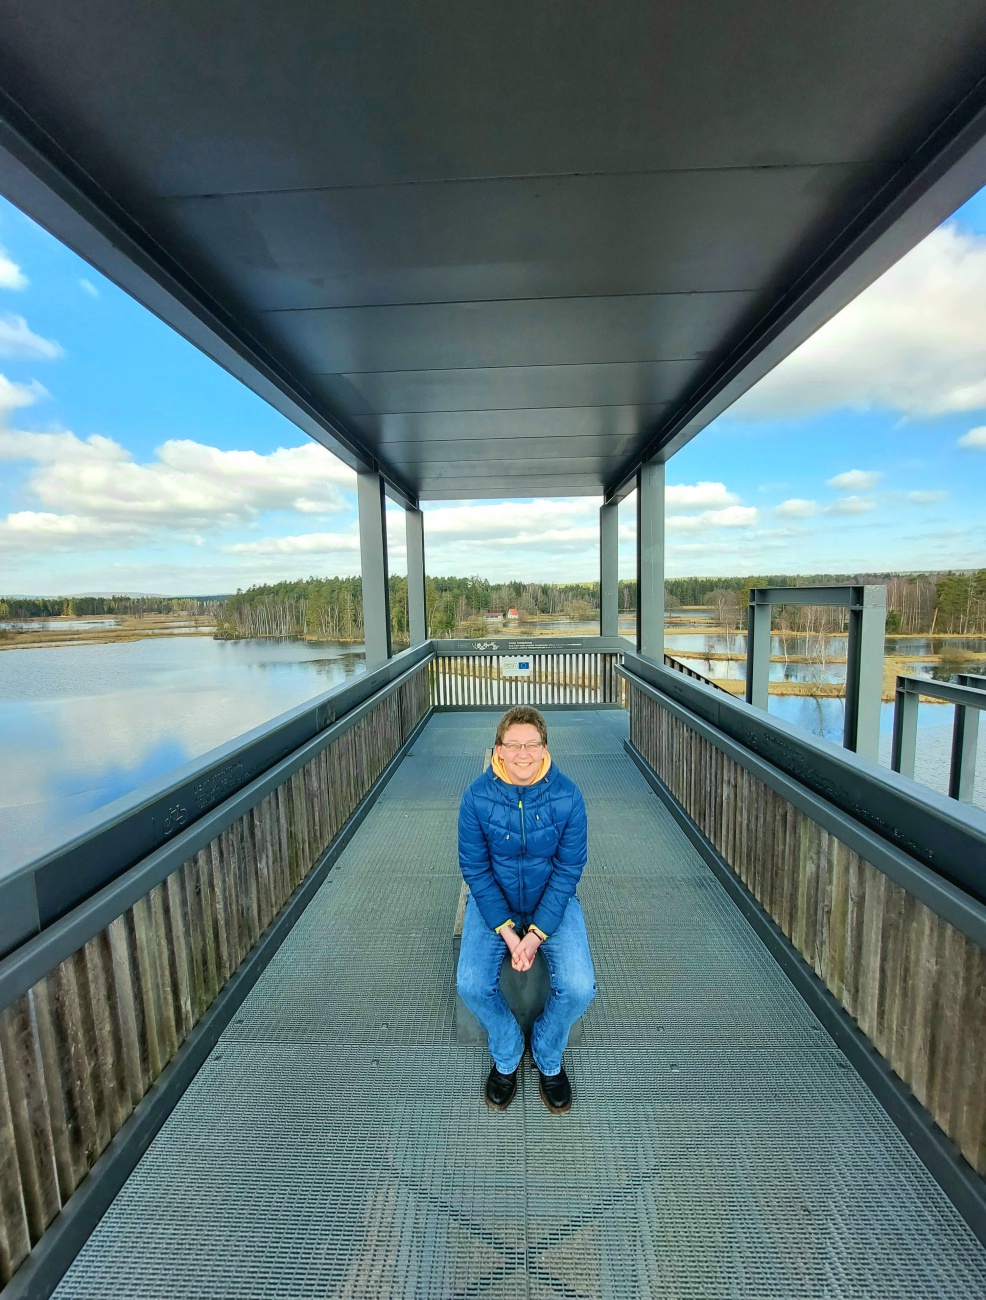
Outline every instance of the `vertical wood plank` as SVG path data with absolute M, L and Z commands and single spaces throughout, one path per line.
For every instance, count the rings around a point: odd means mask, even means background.
M 158 977 L 155 942 L 149 901 L 146 897 L 137 901 L 128 913 L 128 934 L 133 954 L 132 969 L 137 1000 L 142 1016 L 138 1024 L 141 1052 L 141 1070 L 145 1091 L 160 1074 L 166 1059 L 160 1040 L 160 1029 L 162 994 Z
M 19 1254 L 26 1236 L 29 1244 L 38 1241 L 62 1205 L 61 1182 L 56 1159 L 56 1145 L 40 1051 L 34 1028 L 30 995 L 24 994 L 0 1013 L 0 1060 L 3 1066 L 5 1103 L 13 1139 L 13 1149 L 4 1150 L 3 1167 L 10 1172 L 11 1184 L 4 1179 L 4 1220 L 8 1227 L 12 1254 Z M 65 1164 L 69 1167 L 67 1144 L 63 1144 Z
M 6 1067 L 0 1037 L 0 1288 L 8 1282 L 30 1251 L 32 1243 L 16 1146 L 16 1137 Z
M 186 876 L 183 865 L 163 882 L 164 930 L 170 951 L 171 971 L 176 1038 L 179 1046 L 186 1040 L 197 1019 L 193 1010 L 191 938 L 192 922 L 186 890 Z
M 129 918 L 125 916 L 112 921 L 107 930 L 112 966 L 112 978 L 122 1039 L 123 1071 L 131 1109 L 138 1103 L 144 1092 L 147 1079 L 146 1066 L 142 1065 L 142 1012 L 139 1007 L 139 993 L 135 980 L 133 964 L 133 950 L 130 938 Z
M 857 1019 L 863 1031 L 874 1041 L 876 1033 L 884 905 L 886 878 L 869 864 L 863 863 L 863 912 L 862 937 L 859 967 L 858 1005 Z
M 101 1149 L 120 1128 L 131 1111 L 129 1091 L 125 1072 L 122 1024 L 116 1004 L 116 989 L 113 980 L 112 957 L 108 935 L 105 930 L 87 943 L 78 955 L 85 974 L 78 981 L 85 987 L 92 1019 L 96 1062 L 100 1074 L 103 1106 L 105 1117 L 105 1139 L 101 1143 Z
M 173 949 L 169 941 L 169 935 L 165 917 L 163 885 L 157 884 L 147 896 L 151 923 L 149 957 L 154 969 L 156 1004 L 158 1014 L 159 1038 L 162 1070 L 177 1052 L 178 1040 L 176 1017 L 176 1002 L 180 1002 L 175 986 L 176 978 Z

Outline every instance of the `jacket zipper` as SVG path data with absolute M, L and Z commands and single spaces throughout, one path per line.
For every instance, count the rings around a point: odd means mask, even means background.
M 522 793 L 518 792 L 518 806 L 520 813 L 520 817 L 522 848 L 522 853 L 520 865 L 521 889 L 521 895 L 522 905 L 526 909 L 526 891 L 524 877 L 524 861 L 526 857 L 526 831 Z

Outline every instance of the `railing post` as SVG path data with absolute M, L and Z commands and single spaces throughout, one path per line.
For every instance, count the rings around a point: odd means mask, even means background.
M 600 636 L 617 636 L 619 632 L 618 527 L 619 502 L 603 504 L 600 510 Z
M 357 489 L 361 561 L 363 618 L 366 667 L 369 672 L 386 662 L 391 656 L 391 636 L 384 486 L 380 475 L 373 471 L 357 472 Z
M 878 585 L 852 587 L 849 610 L 844 747 L 872 761 L 878 761 L 879 733 L 886 620 L 886 587 Z
M 420 510 L 407 508 L 405 512 L 406 532 L 407 574 L 409 641 L 410 646 L 421 644 L 427 639 L 427 628 L 423 514 Z
M 771 606 L 765 595 L 765 589 L 754 589 L 750 591 L 748 614 L 746 683 L 746 702 L 767 711 L 768 707 L 771 648 Z
M 920 696 L 909 689 L 909 684 L 906 678 L 898 676 L 896 682 L 891 759 L 891 769 L 911 778 L 914 778 L 919 704 Z
M 639 467 L 637 475 L 637 651 L 642 655 L 662 664 L 664 649 L 664 598 L 665 486 L 666 472 L 664 462 L 650 461 Z
M 955 708 L 949 781 L 949 795 L 958 800 L 972 804 L 975 782 L 980 710 L 956 703 Z M 972 685 L 970 681 L 959 676 L 959 685 Z

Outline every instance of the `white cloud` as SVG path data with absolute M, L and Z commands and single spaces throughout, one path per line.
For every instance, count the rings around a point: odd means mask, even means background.
M 728 490 L 722 482 L 703 482 L 692 485 L 670 485 L 666 487 L 665 504 L 667 514 L 683 514 L 697 509 L 702 510 L 720 509 L 738 504 L 739 498 L 736 494 Z
M 57 342 L 43 338 L 32 331 L 23 316 L 7 315 L 0 318 L 0 355 L 13 358 L 46 359 L 56 359 L 65 354 Z
M 901 498 L 906 504 L 923 505 L 938 503 L 948 498 L 950 494 L 947 490 L 913 490 L 901 494 Z
M 0 430 L 0 459 L 24 459 L 37 462 L 26 488 L 48 509 L 89 518 L 184 528 L 206 528 L 253 520 L 264 511 L 281 510 L 313 515 L 339 512 L 348 506 L 340 489 L 354 487 L 354 474 L 315 441 L 265 454 L 248 451 L 227 451 L 189 440 L 170 440 L 157 449 L 155 461 L 139 465 L 127 450 L 111 439 L 97 435 L 84 440 L 69 432 L 47 434 Z
M 782 517 L 793 518 L 808 518 L 814 516 L 818 510 L 817 503 L 813 500 L 798 498 L 790 498 L 776 507 L 776 513 Z
M 0 289 L 17 290 L 23 290 L 28 287 L 29 281 L 21 269 L 1 247 L 0 249 Z
M 731 506 L 721 510 L 705 511 L 698 515 L 669 517 L 666 522 L 666 526 L 669 531 L 695 531 L 711 527 L 728 528 L 746 527 L 755 523 L 758 517 L 758 511 L 756 507 Z
M 803 416 L 844 406 L 863 411 L 882 407 L 918 417 L 986 408 L 986 237 L 968 234 L 951 222 L 932 233 L 755 386 L 733 408 L 734 415 L 747 420 Z
M 827 484 L 838 489 L 852 492 L 872 489 L 883 476 L 881 472 L 854 469 L 835 476 L 827 480 Z
M 24 511 L 11 514 L 0 521 L 0 551 L 28 550 L 33 553 L 44 551 L 74 552 L 83 549 L 101 549 L 124 545 L 130 545 L 147 540 L 147 532 L 128 524 L 108 523 L 102 520 L 43 512 Z
M 302 555 L 316 557 L 327 557 L 341 552 L 359 554 L 359 539 L 358 534 L 336 533 L 317 533 L 278 537 L 270 537 L 251 542 L 231 544 L 220 548 L 224 553 L 268 556 L 281 555 Z
M 86 278 L 80 278 L 79 285 L 86 294 L 94 298 L 98 298 L 100 296 L 98 288 L 91 281 Z
M 48 396 L 47 390 L 35 380 L 28 384 L 20 384 L 10 380 L 0 373 L 0 420 L 4 420 L 14 410 L 28 406 L 41 399 Z
M 841 516 L 850 516 L 870 512 L 876 507 L 872 499 L 854 495 L 839 499 L 826 507 L 826 513 Z
M 980 426 L 971 429 L 957 440 L 957 445 L 964 448 L 986 448 L 986 426 Z

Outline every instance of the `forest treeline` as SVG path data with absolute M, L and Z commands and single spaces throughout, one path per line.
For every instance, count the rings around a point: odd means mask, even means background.
M 318 639 L 362 641 L 363 635 L 361 578 L 313 578 L 255 586 L 229 597 L 218 621 L 217 634 L 223 638 L 302 635 Z M 598 612 L 598 583 L 555 584 L 519 582 L 496 584 L 480 578 L 430 577 L 426 578 L 426 612 L 429 636 L 444 636 L 456 631 L 469 636 L 484 629 L 488 612 L 517 609 L 521 622 L 542 614 L 575 619 L 590 619 Z M 400 642 L 408 640 L 407 581 L 405 576 L 391 575 L 389 585 L 393 640 Z
M 0 597 L 0 619 L 7 620 L 69 616 L 123 615 L 137 618 L 151 614 L 200 616 L 215 617 L 225 602 L 225 597 L 138 597 L 122 595 L 42 598 Z
M 698 605 L 715 607 L 717 621 L 728 626 L 745 624 L 749 589 L 754 586 L 805 586 L 838 583 L 879 583 L 887 585 L 887 632 L 986 633 L 986 569 L 970 573 L 896 575 L 890 574 L 759 575 L 747 577 L 702 577 L 669 579 L 665 591 L 667 609 Z M 313 578 L 251 587 L 228 598 L 218 617 L 218 635 L 227 638 L 258 636 L 302 636 L 330 640 L 363 640 L 361 578 Z M 491 613 L 516 609 L 521 625 L 543 615 L 589 622 L 598 616 L 599 582 L 562 584 L 513 582 L 496 584 L 482 578 L 430 577 L 425 581 L 428 636 L 481 634 Z M 840 609 L 776 608 L 776 625 L 820 630 L 845 626 L 846 613 Z M 390 576 L 390 595 L 393 638 L 399 643 L 407 640 L 407 584 L 404 576 Z M 636 582 L 626 579 L 619 584 L 619 604 L 622 612 L 636 609 Z

